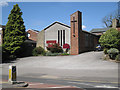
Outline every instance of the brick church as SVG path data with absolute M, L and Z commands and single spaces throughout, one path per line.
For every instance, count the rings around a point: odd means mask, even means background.
M 69 53 L 72 55 L 76 55 L 82 52 L 93 50 L 94 50 L 95 46 L 99 43 L 98 42 L 99 37 L 98 36 L 86 31 L 82 30 L 82 12 L 78 11 L 74 13 L 70 16 L 71 23 L 70 21 L 71 25 L 72 26 L 69 26 L 59 22 L 55 22 L 44 29 L 38 33 L 37 38 L 37 47 L 41 46 L 42 47 L 46 50 L 46 47 L 51 44 L 57 43 L 63 48 L 68 48 L 69 45 Z

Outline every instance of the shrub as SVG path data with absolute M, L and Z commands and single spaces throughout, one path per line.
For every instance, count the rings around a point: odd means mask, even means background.
M 1 49 L 2 51 L 2 62 L 9 62 L 11 60 L 16 59 L 16 56 L 9 53 L 9 51 L 7 51 L 4 47 L 3 45 Z
M 63 51 L 62 47 L 60 46 L 58 45 L 60 44 L 53 44 L 52 46 L 48 46 L 47 49 L 48 50 L 52 53 L 62 53 Z
M 105 34 L 104 34 L 100 37 L 99 41 L 102 46 L 102 47 L 110 49 L 111 48 L 116 48 L 120 50 L 120 32 L 117 30 L 112 28 L 108 30 L 107 30 Z
M 54 53 L 48 52 L 47 51 L 46 56 L 58 56 L 62 54 L 60 53 Z
M 116 55 L 116 56 L 115 60 L 120 61 L 120 54 Z
M 35 47 L 36 46 L 34 46 L 30 43 L 24 42 L 24 43 L 21 48 L 21 51 L 19 51 L 19 56 L 17 57 L 25 57 L 32 56 L 32 52 Z
M 110 58 L 108 54 L 107 54 L 105 55 L 104 55 L 103 59 L 105 60 L 109 60 Z
M 66 53 L 62 53 L 61 56 L 66 56 L 71 54 Z
M 107 51 L 109 49 L 105 48 L 104 49 L 104 54 L 108 54 Z
M 0 46 L 0 58 L 2 54 L 2 46 Z
M 48 52 L 47 51 L 46 56 L 66 56 L 70 54 L 66 53 L 54 53 Z
M 111 59 L 115 59 L 116 56 L 119 52 L 119 50 L 115 48 L 112 48 L 107 51 L 107 52 L 109 55 Z
M 33 56 L 44 55 L 45 55 L 46 52 L 45 51 L 42 47 L 37 47 L 35 48 L 34 48 L 32 52 Z

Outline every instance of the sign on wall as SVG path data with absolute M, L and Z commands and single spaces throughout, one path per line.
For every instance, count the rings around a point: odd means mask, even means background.
M 45 42 L 48 44 L 48 47 L 52 47 L 53 44 L 56 44 L 56 40 L 49 40 Z

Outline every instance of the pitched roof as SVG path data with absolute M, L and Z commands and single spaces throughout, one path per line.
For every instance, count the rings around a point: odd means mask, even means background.
M 36 41 L 30 39 L 26 39 L 25 42 L 28 43 L 36 43 Z
M 105 32 L 111 28 L 96 28 L 94 30 L 93 28 L 90 32 L 92 33 L 99 32 Z
M 58 21 L 55 22 L 48 26 L 44 29 L 40 31 L 40 32 L 47 29 L 53 25 L 57 23 L 66 27 L 71 28 L 71 27 L 60 22 L 56 22 Z M 83 30 L 82 31 L 96 36 L 98 35 L 93 34 L 90 32 Z
M 26 31 L 32 30 L 30 31 L 39 32 L 38 30 L 29 29 Z
M 64 24 L 56 21 L 57 22 L 55 22 L 48 26 L 43 30 L 45 30 L 57 23 L 66 27 L 70 28 L 70 26 Z
M 84 32 L 95 36 L 99 36 L 92 33 L 85 30 L 81 30 Z
M 5 28 L 5 25 L 1 25 L 0 23 L 0 27 L 3 28 Z

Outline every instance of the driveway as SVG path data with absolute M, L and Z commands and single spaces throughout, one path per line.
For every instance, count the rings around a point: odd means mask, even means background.
M 103 53 L 104 52 L 88 52 L 77 55 L 65 56 L 43 56 L 31 57 L 21 58 L 12 63 L 7 63 L 2 65 L 3 71 L 3 76 L 6 75 L 8 75 L 8 66 L 13 64 L 17 66 L 17 73 L 18 77 L 36 78 L 41 79 L 39 78 L 46 79 L 61 80 L 78 81 L 81 83 L 86 82 L 94 84 L 97 83 L 107 83 L 114 84 L 114 86 L 117 86 L 118 78 L 118 64 L 114 62 L 107 61 L 102 59 Z

